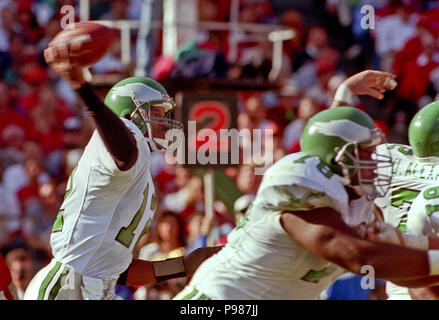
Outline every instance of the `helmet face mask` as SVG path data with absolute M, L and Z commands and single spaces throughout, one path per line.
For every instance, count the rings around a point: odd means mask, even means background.
M 161 152 L 165 152 L 170 142 L 166 138 L 166 132 L 169 130 L 182 130 L 183 126 L 180 122 L 172 119 L 172 112 L 175 107 L 174 101 L 168 96 L 163 96 L 163 100 L 158 103 L 151 103 L 147 101 L 141 104 L 133 92 L 132 95 L 132 99 L 137 108 L 130 114 L 130 119 L 142 132 L 149 143 L 153 151 Z M 153 107 L 161 108 L 165 110 L 165 114 L 164 117 L 151 116 L 151 111 Z M 165 131 L 162 136 L 154 134 L 153 126 L 158 127 L 163 131 Z
M 348 107 L 331 108 L 318 113 L 309 120 L 303 132 L 301 142 L 302 151 L 312 156 L 316 156 L 327 165 L 337 174 L 343 184 L 352 187 L 359 195 L 373 197 L 384 196 L 390 185 L 391 177 L 382 173 L 384 170 L 377 169 L 392 166 L 390 154 L 376 154 L 375 146 L 383 142 L 384 135 L 374 124 L 371 118 L 365 113 L 356 108 Z
M 171 142 L 166 139 L 166 132 L 169 130 L 179 130 L 183 129 L 183 125 L 178 121 L 172 119 L 172 113 L 176 106 L 174 101 L 167 93 L 163 86 L 154 80 L 146 77 L 133 77 L 122 80 L 112 87 L 105 98 L 105 104 L 120 117 L 128 118 L 131 121 L 139 128 L 147 140 L 150 146 L 153 151 L 165 151 Z M 162 109 L 164 115 L 157 116 L 152 110 L 156 108 Z M 176 134 L 177 138 L 181 140 L 181 134 Z
M 366 195 L 372 198 L 385 195 L 390 185 L 391 180 L 391 176 L 383 174 L 380 169 L 392 166 L 390 154 L 377 154 L 375 148 L 378 145 L 384 142 L 384 136 L 380 130 L 376 128 L 371 130 L 371 135 L 370 140 L 365 141 L 351 142 L 344 145 L 338 152 L 334 160 L 342 169 L 342 176 L 355 191 L 360 195 Z

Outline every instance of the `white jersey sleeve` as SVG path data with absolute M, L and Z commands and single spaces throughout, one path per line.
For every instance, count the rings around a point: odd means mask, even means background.
M 429 187 L 422 190 L 413 203 L 408 215 L 407 228 L 408 232 L 415 235 L 434 236 L 439 236 L 439 185 L 437 186 Z
M 296 154 L 284 157 L 269 169 L 265 174 L 258 191 L 257 199 L 265 199 L 267 208 L 274 210 L 309 210 L 318 207 L 331 207 L 338 211 L 346 210 L 347 194 L 339 179 L 332 172 L 329 167 L 315 157 L 311 157 L 303 153 L 296 153 Z
M 258 201 L 261 201 L 266 209 L 270 211 L 274 211 L 309 210 L 317 208 L 326 207 L 331 208 L 340 213 L 345 223 L 351 226 L 357 226 L 358 224 L 371 222 L 374 218 L 372 204 L 363 197 L 349 203 L 347 192 L 337 176 L 319 159 L 315 157 L 311 157 L 303 153 L 296 153 L 296 154 L 285 157 L 280 160 L 266 172 L 260 186 L 257 196 Z
M 413 201 L 419 194 L 423 188 L 439 183 L 439 163 L 424 161 L 414 156 L 410 146 L 398 144 L 382 144 L 377 147 L 377 153 L 389 154 L 392 159 L 392 167 L 378 168 L 382 174 L 391 175 L 391 186 L 387 193 L 384 197 L 376 198 L 375 203 L 380 209 L 383 214 L 385 222 L 399 229 L 405 233 L 407 229 L 407 217 Z

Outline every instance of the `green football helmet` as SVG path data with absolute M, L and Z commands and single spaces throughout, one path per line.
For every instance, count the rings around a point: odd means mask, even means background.
M 369 159 L 361 159 L 359 154 L 361 149 L 375 146 L 383 142 L 384 138 L 383 134 L 375 125 L 372 119 L 365 113 L 357 108 L 349 107 L 338 107 L 325 110 L 318 113 L 309 119 L 303 131 L 301 139 L 301 150 L 309 155 L 318 157 L 323 162 L 336 174 L 340 177 L 342 182 L 346 185 L 353 187 L 358 194 L 371 197 L 384 196 L 390 185 L 391 177 L 382 173 L 383 170 L 376 169 L 392 166 L 391 159 L 389 155 L 378 154 L 374 151 Z M 362 170 L 373 170 L 374 174 L 372 178 L 362 175 Z M 358 185 L 353 185 L 352 178 L 357 174 Z
M 130 77 L 119 82 L 112 87 L 107 94 L 104 103 L 116 114 L 120 117 L 129 119 L 138 127 L 145 136 L 149 143 L 153 151 L 165 151 L 169 143 L 166 139 L 153 136 L 151 124 L 155 124 L 164 126 L 168 129 L 177 129 L 181 130 L 183 126 L 180 122 L 172 119 L 172 113 L 176 106 L 173 100 L 167 93 L 164 87 L 156 81 L 147 77 Z M 165 111 L 165 117 L 163 118 L 150 116 L 151 106 L 162 107 Z
M 439 101 L 436 101 L 429 104 L 416 113 L 409 126 L 408 134 L 410 146 L 412 147 L 414 156 L 422 158 L 435 157 L 439 157 Z

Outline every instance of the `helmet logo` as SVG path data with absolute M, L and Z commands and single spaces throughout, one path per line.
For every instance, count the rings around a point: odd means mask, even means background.
M 146 102 L 162 100 L 163 98 L 161 92 L 150 87 L 142 83 L 130 83 L 125 85 L 112 88 L 112 95 L 123 97 L 127 97 L 131 98 L 133 93 L 134 93 L 139 102 L 142 104 Z
M 310 130 L 315 131 L 320 134 L 328 136 L 333 136 L 338 137 L 349 143 L 356 142 L 361 142 L 365 140 L 370 139 L 370 128 L 365 127 L 358 124 L 352 121 L 344 119 L 338 120 L 333 120 L 326 122 L 315 122 L 312 126 Z

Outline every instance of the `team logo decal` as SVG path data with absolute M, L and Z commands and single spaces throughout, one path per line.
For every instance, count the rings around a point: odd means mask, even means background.
M 312 130 L 316 131 L 322 135 L 331 136 L 335 136 L 341 138 L 349 143 L 359 141 L 370 138 L 370 129 L 349 120 L 342 119 L 340 120 L 332 120 L 328 122 L 317 122 L 313 124 Z

